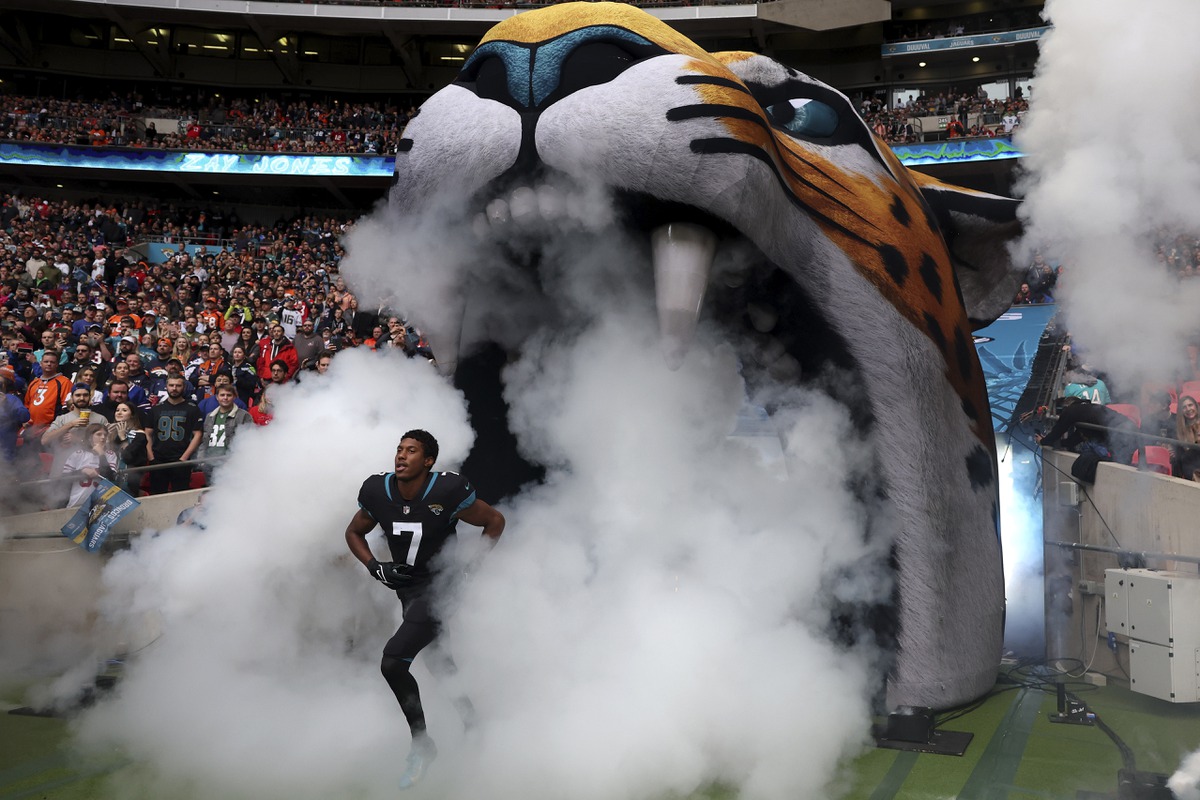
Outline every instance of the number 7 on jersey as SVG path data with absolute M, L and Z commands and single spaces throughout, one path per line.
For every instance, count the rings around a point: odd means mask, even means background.
M 411 536 L 405 558 L 405 563 L 411 566 L 415 566 L 415 561 L 422 536 L 422 523 L 418 522 L 393 522 L 391 535 L 403 537 L 406 533 Z

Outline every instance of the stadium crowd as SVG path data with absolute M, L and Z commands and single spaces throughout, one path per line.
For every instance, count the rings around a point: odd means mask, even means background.
M 235 215 L 158 205 L 144 201 L 81 203 L 0 193 L 0 458 L 26 477 L 69 475 L 77 488 L 101 476 L 114 477 L 132 492 L 179 490 L 201 480 L 187 461 L 224 455 L 239 424 L 269 424 L 273 414 L 272 387 L 325 372 L 337 352 L 354 346 L 433 358 L 419 331 L 385 309 L 362 310 L 339 273 L 343 235 L 353 227 L 350 219 L 311 215 L 268 225 L 242 223 Z M 168 251 L 166 263 L 154 263 L 127 247 L 132 241 L 161 240 L 165 231 L 184 231 L 205 245 Z M 125 468 L 177 463 L 184 466 L 125 474 Z
M 941 20 L 909 21 L 898 18 L 885 25 L 885 39 L 890 42 L 938 39 L 950 37 L 1015 30 L 1036 27 L 1046 24 L 1037 7 L 998 10 L 994 9 L 978 14 Z
M 266 94 L 257 97 L 231 96 L 216 90 L 191 89 L 186 96 L 111 92 L 104 99 L 79 97 L 70 100 L 20 95 L 0 95 L 0 139 L 20 142 L 190 150 L 195 149 L 231 151 L 383 154 L 394 153 L 404 126 L 416 112 L 415 106 L 381 102 L 353 102 L 336 98 L 320 100 L 282 100 Z
M 395 153 L 404 127 L 417 112 L 415 97 L 405 103 L 352 101 L 340 98 L 293 100 L 269 96 L 239 96 L 217 90 L 190 87 L 184 95 L 174 90 L 161 95 L 111 91 L 103 98 L 56 99 L 15 94 L 0 95 L 0 140 L 53 144 L 212 151 L 385 155 Z M 915 143 L 931 136 L 982 137 L 1012 134 L 1029 106 L 1019 87 L 1015 98 L 989 99 L 982 93 L 939 92 L 899 99 L 891 109 L 877 96 L 861 96 L 856 103 L 869 127 L 889 143 Z M 923 129 L 919 118 L 932 116 L 952 118 L 936 131 Z
M 895 101 L 893 108 L 888 108 L 878 96 L 859 97 L 858 106 L 862 117 L 876 134 L 890 143 L 909 143 L 921 141 L 933 135 L 949 138 L 972 137 L 992 137 L 998 135 L 1011 135 L 1020 125 L 1021 119 L 1028 109 L 1028 102 L 1019 86 L 1018 95 L 1001 100 L 988 98 L 979 91 L 972 93 L 941 92 L 937 94 L 913 96 Z M 920 120 L 926 117 L 950 118 L 937 130 L 926 130 Z
M 1200 483 L 1200 330 L 1174 351 L 1155 360 L 1165 364 L 1153 378 L 1135 386 L 1120 383 L 1076 345 L 1067 345 L 1058 407 L 1038 409 L 1039 417 L 1051 417 L 1053 424 L 1035 438 L 1042 446 L 1068 449 L 1087 457 L 1090 471 L 1076 477 L 1094 481 L 1094 464 L 1100 460 L 1136 465 L 1144 457 L 1147 469 Z M 1200 237 L 1161 228 L 1150 243 L 1157 261 L 1173 276 L 1183 281 L 1200 273 Z M 1054 302 L 1060 283 L 1069 281 L 1069 270 L 1041 253 L 1036 253 L 1013 302 L 1014 306 Z

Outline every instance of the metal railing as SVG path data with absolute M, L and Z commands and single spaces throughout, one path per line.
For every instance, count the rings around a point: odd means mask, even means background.
M 1185 555 L 1133 550 L 1089 544 L 1048 540 L 1044 544 L 1068 550 L 1096 552 L 1116 555 L 1121 558 L 1130 556 L 1141 559 L 1142 564 L 1149 560 L 1166 561 L 1173 561 L 1196 564 L 1200 564 L 1200 557 Z
M 140 475 L 151 472 L 186 467 L 192 467 L 193 472 L 197 471 L 196 466 L 202 471 L 205 465 L 215 465 L 223 462 L 228 459 L 228 455 L 204 458 L 195 458 L 184 461 L 155 463 L 137 467 L 130 467 L 120 468 L 114 472 L 115 478 L 114 483 L 120 483 L 132 475 Z M 50 476 L 28 480 L 22 480 L 11 482 L 15 485 L 22 487 L 48 486 L 66 483 L 73 483 L 79 480 L 79 473 L 72 473 L 56 476 Z

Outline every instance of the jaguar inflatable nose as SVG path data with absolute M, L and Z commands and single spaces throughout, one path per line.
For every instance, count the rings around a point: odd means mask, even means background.
M 559 99 L 589 86 L 607 83 L 641 60 L 664 53 L 663 49 L 636 33 L 612 25 L 595 25 L 573 31 L 546 41 L 531 43 L 503 40 L 488 41 L 477 48 L 464 65 L 457 83 L 474 90 L 478 96 L 506 104 L 521 112 L 540 111 Z

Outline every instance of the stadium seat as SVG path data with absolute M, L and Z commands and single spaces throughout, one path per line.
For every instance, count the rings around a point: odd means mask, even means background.
M 1130 419 L 1140 428 L 1141 422 L 1141 412 L 1138 406 L 1131 404 L 1114 403 L 1106 405 L 1108 409 L 1115 411 L 1125 416 Z
M 49 475 L 54 458 L 51 453 L 41 452 L 40 455 L 42 466 L 42 471 L 44 475 Z
M 207 487 L 206 478 L 204 472 L 197 470 L 192 472 L 190 480 L 190 489 L 201 489 Z
M 1181 384 L 1179 396 L 1187 395 L 1192 397 L 1195 399 L 1200 400 L 1200 381 L 1186 381 Z
M 1171 458 L 1170 450 L 1166 447 L 1154 445 L 1149 445 L 1145 447 L 1146 453 L 1146 469 L 1168 475 L 1172 475 Z M 1133 456 L 1132 463 L 1136 466 L 1139 462 L 1139 452 L 1135 450 Z

